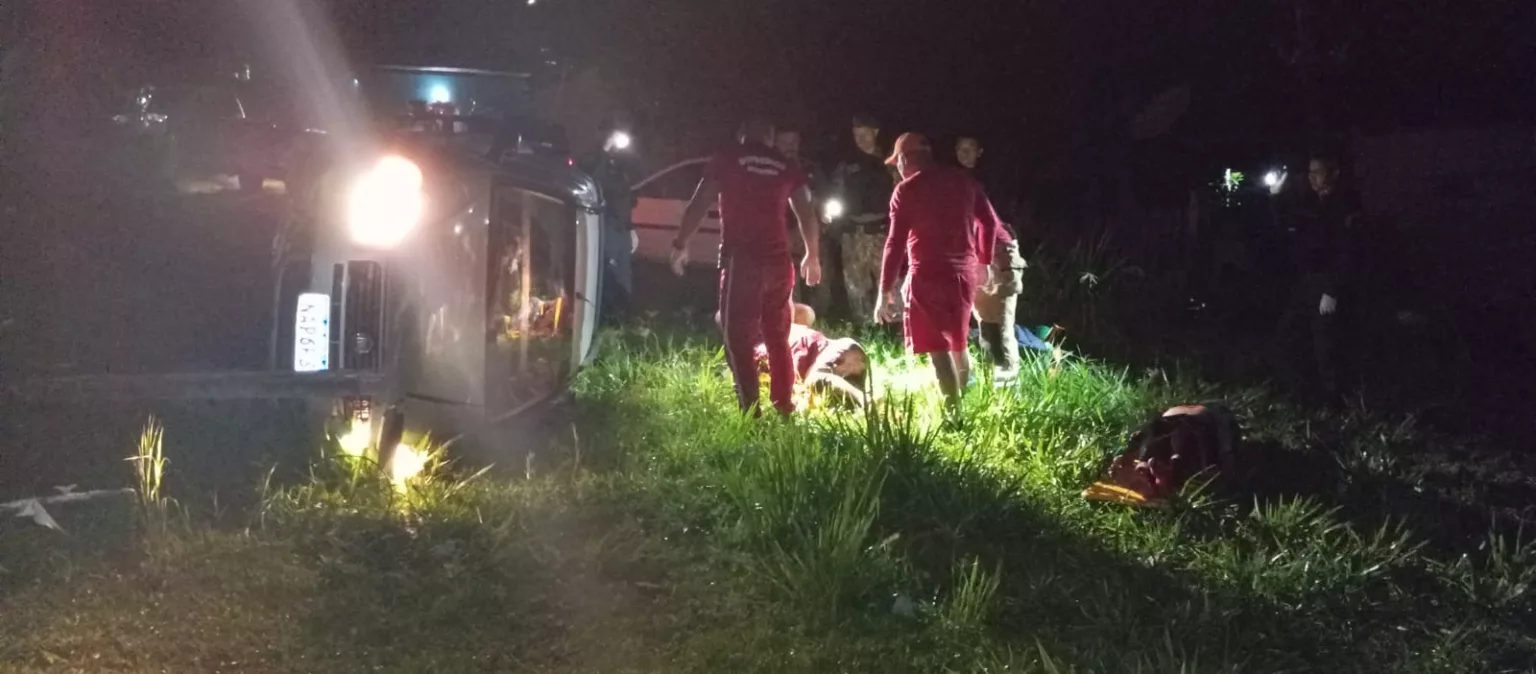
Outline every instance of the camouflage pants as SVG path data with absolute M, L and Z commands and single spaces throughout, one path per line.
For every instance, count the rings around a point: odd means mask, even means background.
M 882 257 L 886 237 L 885 233 L 871 233 L 855 231 L 843 233 L 840 238 L 843 262 L 843 279 L 847 292 L 849 308 L 854 322 L 860 324 L 871 322 L 879 289 Z
M 1016 370 L 1019 362 L 1018 343 L 1014 335 L 1016 300 L 1022 289 L 1022 274 L 1026 264 L 1020 255 L 1016 242 L 999 242 L 995 248 L 992 269 L 993 278 L 996 285 L 991 294 L 979 287 L 976 293 L 973 306 L 974 314 L 979 324 L 983 349 L 994 366 L 1008 370 Z

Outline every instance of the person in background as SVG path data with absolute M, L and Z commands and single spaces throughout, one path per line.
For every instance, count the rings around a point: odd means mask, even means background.
M 806 160 L 801 153 L 803 141 L 801 132 L 797 129 L 780 127 L 776 131 L 773 147 L 777 150 L 801 170 L 806 176 L 808 185 L 814 197 L 824 188 L 824 179 L 819 168 L 812 162 Z
M 602 292 L 602 309 L 605 319 L 612 320 L 624 315 L 628 309 L 633 295 L 633 254 L 638 245 L 638 237 L 631 219 L 635 201 L 631 186 L 636 182 L 636 174 L 631 165 L 631 146 L 633 142 L 627 127 L 621 120 L 606 125 L 603 145 L 580 160 L 579 167 L 597 183 L 603 198 L 603 220 L 605 226 L 603 248 L 604 262 L 604 280 Z
M 1001 228 L 996 234 L 996 243 L 992 258 L 991 276 L 993 283 L 979 287 L 974 298 L 974 314 L 978 323 L 982 346 L 994 370 L 994 380 L 1000 382 L 1009 381 L 1016 377 L 1019 364 L 1019 347 L 1014 331 L 1017 298 L 1022 289 L 1022 278 L 1025 262 L 1021 256 L 1015 231 L 1004 221 Z M 978 163 L 983 151 L 978 139 L 972 136 L 961 136 L 956 140 L 955 151 L 956 162 L 980 183 L 980 179 L 976 174 Z
M 901 135 L 888 162 L 896 165 L 903 180 L 895 189 L 890 204 L 891 228 L 884 246 L 875 321 L 884 322 L 895 320 L 895 282 L 904 264 L 911 265 L 903 291 L 906 302 L 904 329 L 908 350 L 929 356 L 951 412 L 957 411 L 960 394 L 969 378 L 968 338 L 973 302 L 978 285 L 991 285 L 990 279 L 978 284 L 978 274 L 990 275 L 995 236 L 1002 226 L 980 185 L 962 169 L 935 163 L 929 142 L 921 134 L 909 133 Z
M 1344 391 L 1340 368 L 1346 361 L 1343 351 L 1343 322 L 1346 315 L 1354 312 L 1351 271 L 1357 260 L 1356 250 L 1361 206 L 1358 196 L 1341 185 L 1339 160 L 1332 155 L 1319 153 L 1310 160 L 1308 174 L 1309 192 L 1304 196 L 1292 219 L 1291 235 L 1296 277 L 1277 331 L 1280 350 L 1289 357 L 1298 341 L 1310 341 L 1312 366 L 1289 368 L 1297 372 L 1310 372 L 1313 376 L 1304 383 L 1330 405 L 1341 404 Z
M 976 135 L 961 135 L 956 138 L 955 149 L 956 163 L 971 173 L 972 177 L 982 184 L 995 210 L 1003 221 L 1015 227 L 1028 224 L 1026 215 L 1021 207 L 1019 191 L 1012 181 L 1004 178 L 993 162 L 983 166 L 980 162 L 985 154 L 984 147 Z
M 856 150 L 852 157 L 839 164 L 833 174 L 831 196 L 840 200 L 843 212 L 840 217 L 829 218 L 829 227 L 837 238 L 841 255 L 842 279 L 846 288 L 849 309 L 854 322 L 865 321 L 874 314 L 880 271 L 881 251 L 889 229 L 889 204 L 896 180 L 889 167 L 883 163 L 882 153 L 878 144 L 879 124 L 873 118 L 861 115 L 854 118 L 852 132 Z
M 758 344 L 767 344 L 770 373 L 770 400 L 782 416 L 793 412 L 794 365 L 789 347 L 791 299 L 796 274 L 783 217 L 784 204 L 790 204 L 800 225 L 800 233 L 806 251 L 799 268 L 808 285 L 818 285 L 821 276 L 818 241 L 819 228 L 804 174 L 772 146 L 775 131 L 770 123 L 755 120 L 741 124 L 737 145 L 716 154 L 706 166 L 704 175 L 684 213 L 678 238 L 674 241 L 671 262 L 674 273 L 682 277 L 688 258 L 687 240 L 698 230 L 706 211 L 718 202 L 721 221 L 721 276 L 719 293 L 720 321 L 728 362 L 734 378 L 740 409 L 757 415 L 760 385 L 754 351 Z
M 806 175 L 813 203 L 817 203 L 824 192 L 824 179 L 819 168 L 812 162 L 805 160 L 801 154 L 802 138 L 801 132 L 793 128 L 779 127 L 775 134 L 774 147 Z M 795 296 L 824 309 L 828 309 L 832 303 L 828 284 L 821 284 L 814 286 L 805 285 L 803 279 L 796 285 Z M 804 250 L 798 237 L 792 237 L 791 242 L 796 256 L 803 255 Z M 786 208 L 786 227 L 792 229 L 796 226 L 792 209 Z M 824 260 L 830 247 L 824 236 L 820 247 Z
M 956 139 L 955 152 L 956 161 L 961 167 L 973 172 L 977 170 L 978 164 L 983 152 L 979 139 L 973 136 L 961 136 Z

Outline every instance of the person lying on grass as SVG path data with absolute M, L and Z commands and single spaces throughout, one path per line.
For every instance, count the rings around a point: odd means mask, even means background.
M 789 345 L 795 367 L 797 396 L 814 400 L 823 400 L 834 406 L 862 407 L 867 400 L 863 389 L 869 368 L 868 356 L 860 343 L 850 338 L 830 338 L 811 327 L 815 321 L 815 311 L 808 305 L 793 303 Z M 767 345 L 759 342 L 754 353 L 762 373 L 767 371 Z
M 1131 436 L 1127 449 L 1110 463 L 1104 477 L 1083 492 L 1084 498 L 1144 506 L 1161 506 L 1196 476 L 1234 476 L 1236 448 L 1242 437 L 1234 414 L 1219 402 L 1176 406 L 1149 421 Z

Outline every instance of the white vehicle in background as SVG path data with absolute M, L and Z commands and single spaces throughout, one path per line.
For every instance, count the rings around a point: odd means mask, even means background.
M 634 185 L 635 204 L 631 217 L 638 239 L 638 246 L 635 253 L 637 259 L 665 264 L 669 262 L 672 246 L 678 234 L 684 210 L 691 199 L 702 177 L 708 158 L 700 157 L 679 162 L 657 172 Z M 715 268 L 718 264 L 721 230 L 720 214 L 717 205 L 709 210 L 699 230 L 689 241 L 689 266 Z

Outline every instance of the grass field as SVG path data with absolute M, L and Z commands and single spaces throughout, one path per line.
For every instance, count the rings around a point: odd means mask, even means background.
M 1069 355 L 1030 360 L 1017 385 L 1002 390 L 979 384 L 965 399 L 966 424 L 944 427 L 921 365 L 878 345 L 876 386 L 890 389 L 867 413 L 809 412 L 788 423 L 740 418 L 717 346 L 700 334 L 633 331 L 606 336 L 604 357 L 579 380 L 567 429 L 513 480 L 437 468 L 402 491 L 321 458 L 307 483 L 267 486 L 254 512 L 217 517 L 158 503 L 81 506 L 59 516 L 67 535 L 12 521 L 0 525 L 0 672 L 1527 672 L 1536 670 L 1536 550 L 1520 532 L 1531 504 L 1529 479 L 1505 456 L 1358 410 L 1326 415 L 1294 407 L 1260 389 L 1224 389 L 1172 371 L 1131 372 Z M 1135 425 L 1172 403 L 1222 398 L 1242 413 L 1249 442 L 1244 475 L 1156 512 L 1085 503 L 1078 494 Z

